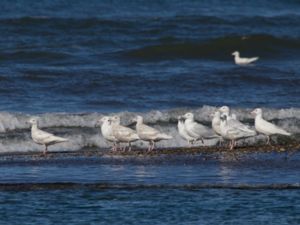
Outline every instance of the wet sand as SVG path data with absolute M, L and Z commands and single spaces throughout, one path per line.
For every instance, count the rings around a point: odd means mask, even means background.
M 299 151 L 300 151 L 300 143 L 295 142 L 287 144 L 265 145 L 261 145 L 245 146 L 237 147 L 233 150 L 229 150 L 228 147 L 211 146 L 191 147 L 169 148 L 157 148 L 150 152 L 147 151 L 147 149 L 134 149 L 134 148 L 130 151 L 111 151 L 110 149 L 106 149 L 88 148 L 76 151 L 49 151 L 45 156 L 41 151 L 25 152 L 3 153 L 0 154 L 0 162 L 5 162 L 19 160 L 45 160 L 49 161 L 58 159 L 63 158 L 71 158 L 76 159 L 76 157 L 81 158 L 89 158 L 106 157 L 104 156 L 112 157 L 116 156 L 133 157 L 131 158 L 140 157 L 153 157 L 173 155 L 192 155 L 201 154 L 209 156 L 215 156 L 227 154 L 232 155 L 238 156 L 250 154 L 255 153 L 284 153 L 288 157 Z

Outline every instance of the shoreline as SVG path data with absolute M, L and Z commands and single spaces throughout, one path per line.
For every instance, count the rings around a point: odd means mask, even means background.
M 112 157 L 116 156 L 133 157 L 131 158 L 140 157 L 149 157 L 175 155 L 195 155 L 199 154 L 208 155 L 223 155 L 227 153 L 235 155 L 236 154 L 241 155 L 245 154 L 245 155 L 253 153 L 286 153 L 288 156 L 300 151 L 300 143 L 290 143 L 288 144 L 264 145 L 242 146 L 237 147 L 233 150 L 229 150 L 228 147 L 218 146 L 209 146 L 189 147 L 167 148 L 154 149 L 153 151 L 149 152 L 145 149 L 134 149 L 134 148 L 130 151 L 112 151 L 109 149 L 86 148 L 81 150 L 73 151 L 49 151 L 47 155 L 43 155 L 42 151 L 22 152 L 0 153 L 0 163 L 2 162 L 13 161 L 19 159 L 34 159 L 47 160 L 65 158 L 71 158 L 76 159 L 76 157 L 80 158 L 103 157 Z

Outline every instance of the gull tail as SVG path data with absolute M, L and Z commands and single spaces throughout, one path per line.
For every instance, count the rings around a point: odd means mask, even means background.
M 249 59 L 249 63 L 251 63 L 256 61 L 260 58 L 258 57 L 252 57 L 254 58 Z
M 173 138 L 173 137 L 169 135 L 164 133 L 160 133 L 159 135 L 158 133 L 158 137 L 159 139 L 168 140 Z
M 291 136 L 292 134 L 282 129 L 280 129 L 276 132 L 279 134 L 287 136 Z
M 134 133 L 130 136 L 132 140 L 133 138 L 135 141 L 140 140 L 139 136 L 137 135 L 139 134 Z
M 243 131 L 246 133 L 245 136 L 246 137 L 250 137 L 258 135 L 257 134 L 257 132 L 253 130 L 249 129 L 247 130 L 249 131 Z
M 68 142 L 70 140 L 68 139 L 56 136 L 53 137 L 53 138 L 56 143 Z

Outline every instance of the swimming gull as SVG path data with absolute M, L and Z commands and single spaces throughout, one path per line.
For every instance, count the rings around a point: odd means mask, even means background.
M 262 109 L 260 108 L 256 108 L 250 113 L 255 116 L 255 128 L 258 132 L 263 134 L 267 136 L 267 144 L 270 144 L 270 136 L 275 134 L 279 134 L 289 136 L 292 134 L 279 127 L 265 120 L 262 115 Z
M 47 154 L 48 146 L 53 145 L 58 143 L 67 142 L 68 140 L 68 139 L 56 136 L 50 133 L 44 131 L 38 128 L 38 120 L 35 118 L 31 118 L 28 122 L 32 125 L 31 128 L 31 135 L 34 142 L 38 144 L 46 146 L 45 147 L 44 152 L 43 152 L 45 156 Z
M 260 58 L 258 57 L 246 58 L 242 58 L 240 57 L 240 53 L 237 51 L 236 51 L 231 54 L 234 56 L 234 60 L 237 65 L 247 65 L 252 63 L 253 62 L 258 60 Z
M 155 147 L 155 142 L 157 142 L 163 140 L 168 140 L 173 138 L 173 137 L 167 134 L 161 132 L 143 123 L 143 117 L 141 116 L 137 116 L 136 119 L 137 124 L 136 125 L 136 130 L 138 135 L 141 140 L 148 141 L 149 143 L 148 151 L 150 151 L 154 149 Z

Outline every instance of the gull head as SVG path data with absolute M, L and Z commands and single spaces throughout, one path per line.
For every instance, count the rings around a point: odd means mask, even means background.
M 222 113 L 229 114 L 230 109 L 229 108 L 228 106 L 223 106 L 219 108 L 218 111 Z
M 36 125 L 38 124 L 38 122 L 37 118 L 30 118 L 28 122 L 29 124 Z
M 194 118 L 194 114 L 190 112 L 186 113 L 183 117 L 185 119 L 189 119 L 193 120 Z
M 239 52 L 237 51 L 236 51 L 231 54 L 234 56 L 239 56 Z
M 143 117 L 138 115 L 137 115 L 135 119 L 133 121 L 141 124 L 142 122 L 143 124 Z
M 258 108 L 254 109 L 251 113 L 251 115 L 255 116 L 260 115 L 262 115 L 262 109 L 261 108 Z
M 106 123 L 110 124 L 111 122 L 111 118 L 107 116 L 102 117 L 101 119 L 97 120 L 96 125 L 96 126 Z
M 120 123 L 120 117 L 118 116 L 114 116 L 110 118 L 112 119 L 111 120 L 113 124 L 115 124 L 119 125 Z

